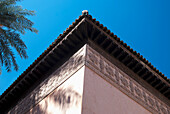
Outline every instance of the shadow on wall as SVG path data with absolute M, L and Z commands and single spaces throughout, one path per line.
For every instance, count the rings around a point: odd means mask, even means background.
M 53 91 L 54 92 L 47 96 L 45 95 L 49 94 L 47 93 L 54 89 L 58 86 L 59 82 L 63 82 L 66 78 L 68 76 L 80 68 L 84 61 L 83 57 L 84 51 L 83 53 L 84 48 L 83 48 L 80 50 L 74 55 L 65 63 L 56 70 L 57 69 L 52 69 L 56 71 L 53 71 L 55 72 L 49 71 L 53 73 L 48 75 L 51 77 L 47 77 L 44 81 L 43 79 L 43 83 L 37 83 L 31 87 L 34 87 L 27 90 L 25 90 L 25 96 L 23 95 L 21 99 L 20 97 L 20 101 L 16 102 L 16 103 L 9 112 L 8 114 L 42 114 L 46 113 L 47 114 L 47 110 L 51 113 L 50 111 L 57 110 L 65 110 L 69 108 L 70 106 L 74 106 L 78 104 L 77 103 L 81 101 L 81 95 L 72 88 L 70 87 L 64 88 L 60 88 L 60 87 Z M 53 109 L 50 108 L 53 107 Z M 42 101 L 40 100 L 43 99 Z M 36 103 L 39 102 L 38 104 Z
M 66 112 L 66 110 L 72 106 L 77 106 L 81 99 L 81 98 L 80 94 L 76 92 L 71 88 L 66 88 L 68 89 L 60 89 L 56 90 L 51 94 L 44 99 L 31 110 L 26 114 L 53 114 L 59 112 L 67 113 Z

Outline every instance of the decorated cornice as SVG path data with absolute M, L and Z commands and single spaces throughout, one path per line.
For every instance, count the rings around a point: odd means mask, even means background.
M 42 100 L 48 95 L 52 92 L 58 87 L 66 80 L 70 77 L 76 72 L 84 65 L 94 71 L 98 74 L 104 79 L 111 84 L 117 88 L 132 99 L 148 110 L 153 113 L 165 114 L 169 114 L 170 113 L 168 109 L 170 108 L 170 107 L 156 97 L 137 82 L 117 67 L 100 54 L 89 46 L 85 45 L 76 53 L 65 63 L 53 73 L 45 80 L 39 85 L 29 94 L 23 99 L 19 101 L 20 102 L 7 113 L 13 113 L 22 114 L 29 111 L 29 110 Z
M 150 111 L 155 114 L 157 113 L 162 114 L 170 114 L 169 110 L 170 108 L 170 107 L 156 97 L 143 87 L 137 82 L 109 61 L 104 57 L 89 46 L 87 44 L 86 65 L 86 66 L 93 70 L 94 71 L 98 74 L 104 79 L 114 86 L 120 90 L 132 99 Z
M 88 11 L 84 11 L 80 17 L 74 21 L 63 33 L 59 35 L 56 39 L 37 59 L 17 78 L 10 87 L 8 87 L 0 97 L 0 112 L 7 112 L 20 101 L 20 99 L 24 97 L 28 92 L 28 90 L 31 91 L 36 84 L 49 76 L 53 71 L 51 70 L 57 69 L 70 58 L 73 54 L 77 52 L 77 50 L 81 49 L 83 45 L 88 44 L 91 42 L 99 47 L 112 58 L 113 58 L 120 62 L 125 67 L 130 71 L 134 73 L 138 79 L 142 80 L 157 91 L 159 95 L 156 96 L 164 96 L 160 98 L 163 102 L 165 96 L 168 101 L 170 98 L 170 80 L 165 76 L 158 70 L 147 60 L 141 55 L 135 51 L 122 41 L 108 29 L 97 21 L 90 15 L 89 15 Z M 131 82 L 127 81 L 128 85 Z M 109 79 L 112 80 L 111 76 Z M 109 71 L 109 68 L 106 70 Z M 121 82 L 121 80 L 118 81 Z
M 8 113 L 11 114 L 22 114 L 27 112 L 48 95 L 52 92 L 66 80 L 71 76 L 85 64 L 85 58 L 86 46 L 84 46 L 76 53 L 65 63 L 53 73 L 45 80 L 39 85 L 29 94 L 26 97 L 19 101 L 17 105 L 11 109 Z

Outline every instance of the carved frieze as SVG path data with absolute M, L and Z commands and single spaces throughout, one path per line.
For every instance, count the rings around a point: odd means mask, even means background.
M 53 73 L 43 82 L 39 85 L 34 90 L 18 103 L 15 107 L 10 110 L 9 113 L 13 113 L 22 114 L 28 111 L 29 110 L 38 103 L 50 93 L 56 89 L 59 85 L 84 65 L 85 65 L 93 70 L 105 79 L 124 93 L 128 96 L 133 99 L 140 104 L 153 113 L 168 114 L 169 114 L 169 106 L 168 106 L 152 94 L 133 79 L 118 68 L 97 52 L 87 45 L 83 47 L 76 53 L 65 63 Z
M 116 84 L 116 88 L 117 86 L 119 90 L 120 89 L 126 94 L 130 97 L 135 100 L 147 109 L 154 113 L 168 114 L 168 106 L 156 97 L 149 92 L 149 91 L 144 88 L 138 83 L 133 79 L 118 68 L 110 62 L 100 54 L 87 45 L 87 51 L 86 66 L 90 67 L 93 70 L 98 73 L 109 82 L 114 85 Z
M 22 114 L 28 111 L 45 97 L 50 93 L 56 89 L 60 84 L 68 78 L 79 69 L 84 65 L 85 59 L 86 46 L 84 46 L 76 53 L 65 63 L 53 73 L 44 81 L 29 94 L 23 99 L 13 108 L 7 113 L 12 114 Z

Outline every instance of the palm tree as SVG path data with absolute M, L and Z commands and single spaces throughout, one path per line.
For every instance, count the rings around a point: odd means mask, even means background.
M 11 67 L 13 66 L 16 71 L 18 70 L 18 66 L 16 62 L 15 55 L 14 57 L 13 49 L 15 49 L 22 59 L 23 58 L 27 58 L 26 48 L 27 48 L 25 44 L 22 40 L 20 36 L 20 34 L 24 34 L 26 29 L 36 33 L 38 32 L 35 28 L 31 27 L 33 26 L 33 22 L 27 18 L 25 17 L 31 15 L 35 15 L 34 11 L 24 9 L 20 6 L 17 5 L 16 2 L 21 0 L 0 0 L 0 67 L 4 65 L 6 69 L 8 72 L 11 71 Z

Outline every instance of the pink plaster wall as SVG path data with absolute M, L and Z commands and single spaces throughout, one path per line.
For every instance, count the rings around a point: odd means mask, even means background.
M 97 74 L 91 70 L 87 67 L 85 69 L 84 90 L 83 97 L 82 114 L 150 114 L 150 112 L 143 107 L 127 96 L 126 95 L 103 79 Z
M 27 114 L 82 114 L 134 114 L 150 114 L 150 112 L 130 98 L 123 93 L 118 89 L 113 86 L 87 67 L 84 66 L 79 70 L 72 76 L 57 88 L 49 95 L 40 102 L 30 110 Z
M 29 114 L 80 114 L 81 112 L 82 100 L 83 88 L 84 76 L 84 72 L 85 68 L 83 67 L 79 70 L 67 80 L 56 89 L 49 95 L 40 102 L 28 112 L 26 113 Z

